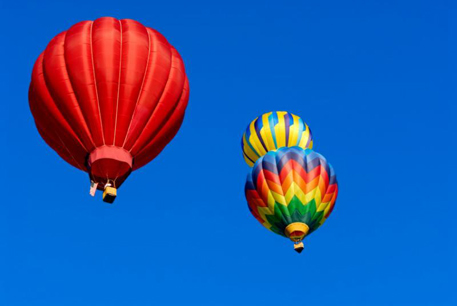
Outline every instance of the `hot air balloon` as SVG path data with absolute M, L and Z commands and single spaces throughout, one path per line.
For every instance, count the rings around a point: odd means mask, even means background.
M 258 117 L 251 122 L 243 135 L 241 144 L 244 158 L 247 164 L 252 167 L 258 158 L 270 151 L 278 149 L 282 147 L 287 147 L 298 146 L 304 149 L 313 147 L 313 143 L 311 131 L 307 125 L 300 117 L 285 111 L 278 111 L 266 113 Z
M 157 156 L 178 131 L 182 123 L 189 96 L 189 87 L 182 59 L 178 53 L 160 33 L 133 20 L 126 19 L 120 20 L 108 17 L 90 21 L 80 22 L 54 37 L 34 65 L 29 92 L 29 103 L 38 131 L 47 144 L 59 154 L 65 161 L 79 169 L 88 172 L 92 183 L 91 192 L 95 192 L 96 188 L 104 191 L 103 200 L 112 204 L 118 189 L 131 172 L 145 165 Z
M 245 187 L 245 194 L 251 214 L 265 227 L 276 234 L 292 239 L 295 250 L 300 253 L 303 249 L 303 239 L 322 225 L 333 210 L 338 192 L 338 186 L 335 173 L 332 167 L 323 156 L 310 149 L 303 149 L 297 146 L 289 148 L 285 147 L 270 152 L 258 159 L 248 176 Z

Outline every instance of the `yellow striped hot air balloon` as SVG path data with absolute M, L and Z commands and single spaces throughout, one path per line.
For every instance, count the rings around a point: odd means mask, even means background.
M 300 117 L 285 111 L 267 112 L 258 117 L 251 122 L 243 135 L 242 142 L 242 149 L 244 158 L 248 165 L 252 167 L 259 158 L 270 151 L 276 150 L 282 147 L 288 147 L 297 146 L 305 149 L 313 147 L 313 143 L 311 131 L 307 125 Z

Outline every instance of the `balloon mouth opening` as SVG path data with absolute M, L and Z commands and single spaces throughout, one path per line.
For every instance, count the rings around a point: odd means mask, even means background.
M 288 238 L 294 242 L 301 242 L 306 235 L 308 234 L 309 230 L 309 226 L 304 223 L 300 222 L 296 222 L 289 224 L 285 229 L 285 234 Z
M 89 154 L 88 159 L 88 164 L 90 168 L 95 162 L 104 159 L 109 159 L 128 164 L 131 169 L 133 165 L 133 158 L 130 152 L 121 147 L 111 146 L 101 146 L 96 148 Z
M 132 170 L 133 164 L 133 158 L 129 151 L 125 150 L 124 148 L 113 146 L 103 146 L 95 148 L 89 155 L 87 159 L 88 171 L 93 181 L 99 183 L 99 189 L 103 189 L 105 184 L 111 181 L 112 182 L 119 187 L 120 183 L 116 183 L 117 180 L 122 181 L 129 175 Z

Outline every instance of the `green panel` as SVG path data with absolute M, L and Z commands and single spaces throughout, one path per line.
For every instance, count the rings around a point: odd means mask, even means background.
M 270 230 L 280 235 L 285 236 L 284 232 L 286 227 L 290 224 L 296 222 L 301 222 L 307 224 L 310 228 L 310 233 L 317 229 L 319 227 L 319 223 L 323 217 L 324 214 L 323 211 L 319 212 L 316 212 L 316 203 L 314 199 L 310 201 L 305 205 L 300 201 L 298 197 L 294 196 L 288 206 L 283 205 L 275 201 L 274 211 L 274 215 L 266 215 L 266 217 L 271 226 Z

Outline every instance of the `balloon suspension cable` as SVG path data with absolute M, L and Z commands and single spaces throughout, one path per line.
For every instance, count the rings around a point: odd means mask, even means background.
M 110 180 L 108 180 L 104 187 L 105 190 L 107 187 L 111 187 L 113 185 L 108 181 Z

